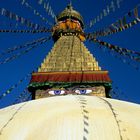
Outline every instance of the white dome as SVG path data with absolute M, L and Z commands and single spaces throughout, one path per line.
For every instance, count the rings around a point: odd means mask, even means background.
M 0 140 L 140 140 L 140 105 L 111 99 L 97 97 L 93 96 L 70 95 L 68 96 L 50 97 L 48 98 L 31 101 L 12 106 L 0 110 Z

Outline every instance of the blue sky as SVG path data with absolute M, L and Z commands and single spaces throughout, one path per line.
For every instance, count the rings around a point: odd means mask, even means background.
M 119 91 L 116 91 L 119 97 L 119 99 L 128 101 L 140 104 L 140 86 L 139 82 L 140 76 L 140 70 L 138 71 L 133 67 L 129 65 L 124 63 L 113 55 L 105 49 L 101 49 L 97 47 L 94 43 L 86 41 L 85 43 L 88 48 L 98 61 L 103 70 L 108 70 L 111 78 L 113 82 L 113 88 L 119 87 Z M 52 47 L 53 45 L 53 41 L 50 41 L 36 48 L 24 55 L 17 59 L 12 61 L 5 64 L 0 65 L 0 96 L 4 92 L 10 87 L 15 84 L 21 79 L 23 78 L 29 73 L 36 69 L 41 63 Z M 140 52 L 140 24 L 139 24 L 125 31 L 121 32 L 105 37 L 99 38 L 108 42 L 119 46 L 125 48 L 138 51 Z M 73 8 L 80 12 L 84 19 L 85 24 L 89 23 L 90 20 L 98 16 L 106 6 L 110 4 L 111 0 L 90 0 L 84 1 L 72 0 Z M 36 39 L 49 36 L 49 33 L 35 34 L 24 34 L 0 33 L 0 53 L 7 48 L 13 47 L 16 45 L 21 45 Z M 123 0 L 120 4 L 122 8 L 116 10 L 99 22 L 95 24 L 92 28 L 85 30 L 85 32 L 93 32 L 107 26 L 114 22 L 136 6 L 140 1 L 140 0 Z M 32 14 L 32 12 L 25 7 L 20 4 L 20 0 L 0 0 L 0 8 L 4 8 L 18 14 L 19 15 L 31 20 L 34 22 L 47 27 L 50 28 L 50 26 L 43 22 L 39 18 Z M 4 107 L 9 105 L 13 103 L 18 96 L 27 86 L 30 80 L 30 78 L 22 83 L 19 87 L 14 90 L 8 95 L 1 100 L 0 101 L 0 107 Z M 63 0 L 59 1 L 53 0 L 48 0 L 53 10 L 56 15 L 62 11 L 66 7 L 70 0 Z M 54 21 L 45 11 L 42 6 L 38 5 L 34 0 L 28 0 L 29 3 L 51 22 L 54 23 Z M 0 29 L 10 28 L 15 29 L 9 26 L 11 22 L 15 26 L 15 22 L 4 17 L 0 16 Z M 24 26 L 19 26 L 18 30 L 19 29 L 28 29 Z M 4 60 L 0 57 L 0 61 Z

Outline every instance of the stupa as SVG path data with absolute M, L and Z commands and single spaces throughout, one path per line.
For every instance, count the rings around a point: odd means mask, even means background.
M 52 36 L 54 41 L 54 45 L 51 51 L 46 57 L 41 65 L 38 70 L 38 72 L 33 73 L 31 81 L 29 87 L 30 92 L 31 90 L 33 99 L 36 99 L 56 95 L 60 95 L 65 94 L 63 95 L 74 94 L 87 94 L 106 97 L 109 97 L 109 91 L 111 88 L 111 81 L 108 75 L 108 71 L 103 71 L 98 65 L 98 63 L 93 55 L 89 51 L 85 46 L 83 42 L 85 40 L 85 36 L 83 30 L 84 24 L 83 19 L 79 12 L 75 11 L 71 5 L 68 5 L 65 10 L 60 13 L 57 17 L 57 23 L 53 28 L 53 32 Z
M 140 105 L 108 98 L 111 87 L 111 81 L 108 75 L 108 71 L 103 71 L 98 65 L 98 63 L 93 55 L 88 51 L 83 42 L 85 38 L 83 30 L 84 24 L 82 16 L 69 5 L 58 15 L 56 24 L 53 28 L 53 32 L 52 36 L 54 40 L 54 46 L 37 71 L 32 74 L 32 78 L 28 88 L 32 95 L 33 100 L 8 107 L 0 110 L 0 139 L 3 140 L 140 140 Z

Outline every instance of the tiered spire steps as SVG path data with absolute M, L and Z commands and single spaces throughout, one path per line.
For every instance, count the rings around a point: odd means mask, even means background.
M 54 46 L 51 51 L 48 55 L 44 60 L 41 66 L 38 70 L 38 72 L 47 72 L 70 71 L 92 71 L 96 70 L 97 71 L 102 69 L 98 66 L 98 63 L 95 58 L 88 50 L 80 40 L 78 37 L 74 36 L 62 36 L 54 45 Z

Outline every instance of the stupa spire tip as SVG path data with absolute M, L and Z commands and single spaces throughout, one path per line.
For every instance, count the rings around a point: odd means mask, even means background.
M 73 1 L 69 0 L 69 4 L 68 4 L 67 8 L 72 9 L 73 8 L 72 3 L 72 2 Z

